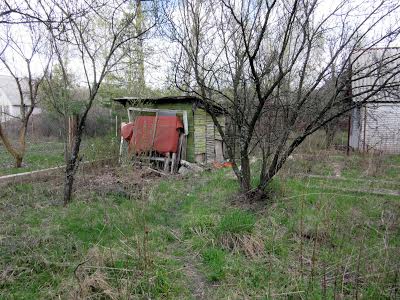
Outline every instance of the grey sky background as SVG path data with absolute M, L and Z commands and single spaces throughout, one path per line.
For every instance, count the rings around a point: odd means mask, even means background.
M 158 36 L 154 36 L 144 41 L 144 47 L 147 54 L 145 58 L 145 80 L 147 85 L 154 88 L 161 88 L 166 87 L 168 76 L 172 67 L 171 60 L 178 48 L 178 45 L 172 43 L 165 38 Z M 320 2 L 317 10 L 316 19 L 322 18 L 341 2 L 337 0 L 325 0 Z M 80 85 L 85 86 L 84 77 L 80 78 L 83 71 L 80 60 L 71 57 L 69 65 L 70 69 L 76 76 Z M 31 43 L 30 45 L 29 37 L 23 29 L 17 29 L 14 33 L 17 37 L 19 43 L 26 53 L 30 52 Z M 12 56 L 8 54 L 9 58 L 13 60 L 12 64 L 17 75 L 22 77 L 27 75 L 24 65 L 24 61 L 16 55 Z M 34 74 L 40 74 L 44 68 L 46 61 L 46 55 L 36 55 L 32 61 L 32 70 Z M 397 15 L 383 22 L 370 34 L 378 34 L 386 28 L 391 26 L 396 25 L 400 22 L 400 16 Z M 362 1 L 360 0 L 353 0 L 348 3 L 349 6 L 357 7 Z M 0 74 L 5 75 L 10 75 L 5 67 L 0 64 Z M 364 12 L 355 10 L 352 17 L 355 21 L 359 17 L 357 13 L 361 14 Z M 397 40 L 390 46 L 400 46 L 399 40 Z M 173 15 L 179 20 L 179 14 L 177 13 Z

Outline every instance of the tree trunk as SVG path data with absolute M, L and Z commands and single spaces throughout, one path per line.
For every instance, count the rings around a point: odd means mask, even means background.
M 78 158 L 83 131 L 86 116 L 85 114 L 79 122 L 79 124 L 74 136 L 74 139 L 72 145 L 71 154 L 68 160 L 65 172 L 64 197 L 64 207 L 71 201 L 72 196 L 74 179 L 77 168 Z
M 71 200 L 72 196 L 72 192 L 74 180 L 74 169 L 67 167 L 65 179 L 64 190 L 64 206 L 68 206 L 67 205 Z M 73 166 L 72 166 L 73 168 L 75 167 Z
M 250 162 L 247 154 L 246 153 L 242 153 L 241 163 L 241 167 L 240 188 L 242 193 L 247 193 L 251 188 L 251 177 Z
M 22 167 L 23 157 L 19 155 L 18 154 L 15 158 L 15 166 L 16 168 L 20 168 Z
M 77 161 L 77 157 L 79 150 L 79 144 L 78 146 L 76 141 L 73 148 L 72 154 L 68 161 L 65 173 L 64 195 L 64 206 L 65 206 L 71 201 L 73 188 L 74 178 L 76 172 L 77 166 L 76 167 Z
M 63 132 L 64 150 L 64 160 L 66 165 L 67 165 L 69 160 L 70 155 L 69 142 L 68 144 L 69 135 L 68 133 L 69 129 L 68 122 L 69 118 L 68 117 L 64 117 L 64 125 Z
M 11 154 L 15 161 L 15 167 L 18 168 L 22 167 L 22 163 L 25 151 L 25 132 L 24 128 L 20 129 L 19 140 L 20 145 L 20 149 L 18 152 L 18 148 L 12 145 L 12 144 L 5 133 L 3 131 L 1 124 L 0 125 L 0 139 L 3 143 L 7 151 Z

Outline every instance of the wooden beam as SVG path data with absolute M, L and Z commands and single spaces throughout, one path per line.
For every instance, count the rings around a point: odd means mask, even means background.
M 176 153 L 173 153 L 172 155 L 171 168 L 170 173 L 173 174 L 174 172 L 176 161 Z
M 168 152 L 167 151 L 166 156 L 164 160 L 164 172 L 168 172 L 170 159 L 170 153 Z

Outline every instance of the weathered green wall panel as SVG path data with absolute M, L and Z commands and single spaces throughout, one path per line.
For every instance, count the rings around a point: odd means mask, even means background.
M 194 115 L 194 143 L 195 147 L 194 149 L 195 155 L 201 154 L 205 154 L 206 152 L 206 137 L 205 139 L 206 133 L 206 112 L 202 109 L 197 109 L 195 110 Z
M 207 113 L 206 118 L 206 160 L 207 162 L 211 162 L 215 160 L 215 128 L 211 115 Z

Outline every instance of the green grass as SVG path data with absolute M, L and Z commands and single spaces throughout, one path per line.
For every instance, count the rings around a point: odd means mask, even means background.
M 219 224 L 218 230 L 220 234 L 229 233 L 237 233 L 250 232 L 253 230 L 256 220 L 255 216 L 251 213 L 241 210 L 235 210 L 227 214 L 222 217 Z
M 225 264 L 225 253 L 223 250 L 216 248 L 207 248 L 202 252 L 203 261 L 206 267 L 206 276 L 208 280 L 213 281 L 221 281 L 225 276 L 225 272 L 224 268 Z
M 94 287 L 102 296 L 109 288 L 114 292 L 124 284 L 124 288 L 137 295 L 172 298 L 178 294 L 185 294 L 185 288 L 176 283 L 183 277 L 179 271 L 181 265 L 174 259 L 152 255 L 152 251 L 162 251 L 168 242 L 166 237 L 158 230 L 145 231 L 141 204 L 135 199 L 123 198 L 110 194 L 105 197 L 94 196 L 89 198 L 87 194 L 69 205 L 66 209 L 62 208 L 60 201 L 60 191 L 50 197 L 45 193 L 46 187 L 42 185 L 20 184 L 1 192 L 1 207 L 8 210 L 1 215 L 1 257 L 0 264 L 2 270 L 9 270 L 5 279 L 0 282 L 0 299 L 32 299 L 53 298 L 59 295 L 63 298 L 70 298 L 78 293 L 74 272 L 77 265 L 85 260 L 87 268 L 80 271 L 88 281 L 91 277 L 99 279 L 106 278 L 107 285 Z M 14 199 L 11 204 L 8 201 L 12 194 Z M 118 282 L 123 277 L 126 283 Z M 85 290 L 81 296 L 85 297 Z
M 10 155 L 1 144 L 0 148 L 0 176 L 19 173 L 23 172 L 27 172 L 39 169 L 43 169 L 58 166 L 64 164 L 63 148 L 63 144 L 59 142 L 53 141 L 55 142 L 33 143 L 28 143 L 26 155 L 25 155 L 22 168 L 14 168 L 14 162 L 11 155 Z
M 20 168 L 14 168 L 14 161 L 12 157 L 0 143 L 0 176 L 20 173 L 60 166 L 64 165 L 64 144 L 60 141 L 32 141 L 27 143 L 27 147 L 23 162 L 23 166 Z M 85 139 L 83 143 L 82 143 L 80 155 L 82 156 L 84 161 L 97 160 L 106 158 L 115 155 L 118 143 L 114 137 L 105 136 L 97 138 Z
M 271 187 L 270 199 L 266 204 L 249 206 L 234 199 L 239 187 L 228 169 L 191 175 L 182 179 L 168 178 L 129 196 L 119 192 L 113 185 L 128 182 L 125 191 L 133 192 L 137 185 L 131 184 L 129 178 L 139 171 L 122 169 L 115 171 L 120 183 L 104 183 L 107 191 L 97 189 L 88 185 L 94 178 L 82 179 L 81 188 L 74 202 L 64 209 L 61 204 L 61 183 L 43 183 L 21 184 L 0 190 L 0 269 L 4 270 L 0 282 L 0 299 L 13 299 L 70 298 L 76 296 L 84 298 L 155 299 L 193 299 L 199 288 L 206 299 L 281 298 L 325 299 L 340 298 L 394 299 L 399 276 L 400 227 L 399 223 L 400 197 L 338 191 L 333 188 L 352 188 L 358 186 L 356 182 L 293 178 L 287 179 L 277 178 Z M 397 188 L 391 183 L 380 185 L 374 183 L 373 188 Z M 391 158 L 394 167 L 398 160 Z M 361 189 L 371 187 L 362 184 Z

